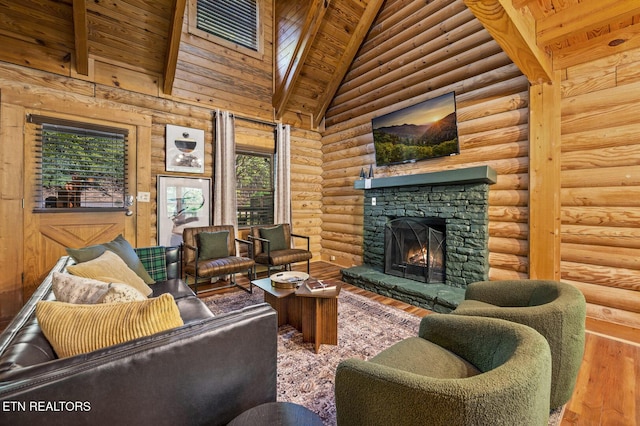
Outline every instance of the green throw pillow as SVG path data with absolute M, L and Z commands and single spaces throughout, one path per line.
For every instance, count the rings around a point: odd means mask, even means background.
M 229 231 L 210 232 L 202 232 L 197 234 L 196 236 L 198 248 L 198 259 L 201 260 L 211 259 L 225 257 L 229 256 L 228 243 Z
M 110 242 L 86 247 L 77 249 L 67 248 L 66 251 L 77 263 L 81 263 L 95 259 L 102 255 L 107 250 L 111 251 L 118 255 L 127 265 L 131 269 L 147 284 L 153 284 L 155 281 L 149 274 L 144 267 L 138 256 L 128 241 L 121 235 L 120 235 Z
M 259 228 L 261 238 L 266 239 L 270 241 L 270 250 L 273 251 L 287 249 L 286 243 L 283 226 L 278 224 L 277 226 L 269 228 Z M 266 252 L 266 246 L 264 251 Z

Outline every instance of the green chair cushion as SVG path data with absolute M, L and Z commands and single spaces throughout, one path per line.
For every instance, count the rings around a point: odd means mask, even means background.
M 260 228 L 259 230 L 261 238 L 266 239 L 270 241 L 270 250 L 273 251 L 287 249 L 285 237 L 284 232 L 282 225 L 276 225 L 278 226 L 267 228 Z
M 208 232 L 201 232 L 196 235 L 199 254 L 198 255 L 198 260 L 214 259 L 229 256 L 228 240 L 229 236 L 229 232 L 225 230 L 226 231 Z
M 427 340 L 417 337 L 410 337 L 399 342 L 381 352 L 369 361 L 372 362 L 419 375 L 441 379 L 450 379 L 471 377 L 481 373 L 477 368 L 467 361 L 455 354 Z

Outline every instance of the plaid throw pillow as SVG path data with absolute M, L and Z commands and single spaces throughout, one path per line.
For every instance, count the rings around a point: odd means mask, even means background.
M 165 246 L 153 246 L 155 247 L 134 248 L 135 251 L 146 270 L 155 282 L 167 280 L 166 261 Z

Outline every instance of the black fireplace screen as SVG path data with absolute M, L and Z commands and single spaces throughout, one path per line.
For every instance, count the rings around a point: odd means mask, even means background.
M 399 218 L 389 221 L 385 228 L 385 273 L 392 275 L 428 283 L 443 283 L 445 279 L 445 257 L 446 253 L 445 234 L 445 224 L 443 219 L 421 218 Z

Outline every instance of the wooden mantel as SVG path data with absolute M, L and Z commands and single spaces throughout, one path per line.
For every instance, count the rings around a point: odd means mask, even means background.
M 455 185 L 475 183 L 485 183 L 492 184 L 496 183 L 497 178 L 497 174 L 495 170 L 488 166 L 473 167 L 409 175 L 364 179 L 356 180 L 354 184 L 354 189 L 371 189 L 392 187 L 428 185 L 434 186 L 439 185 Z

